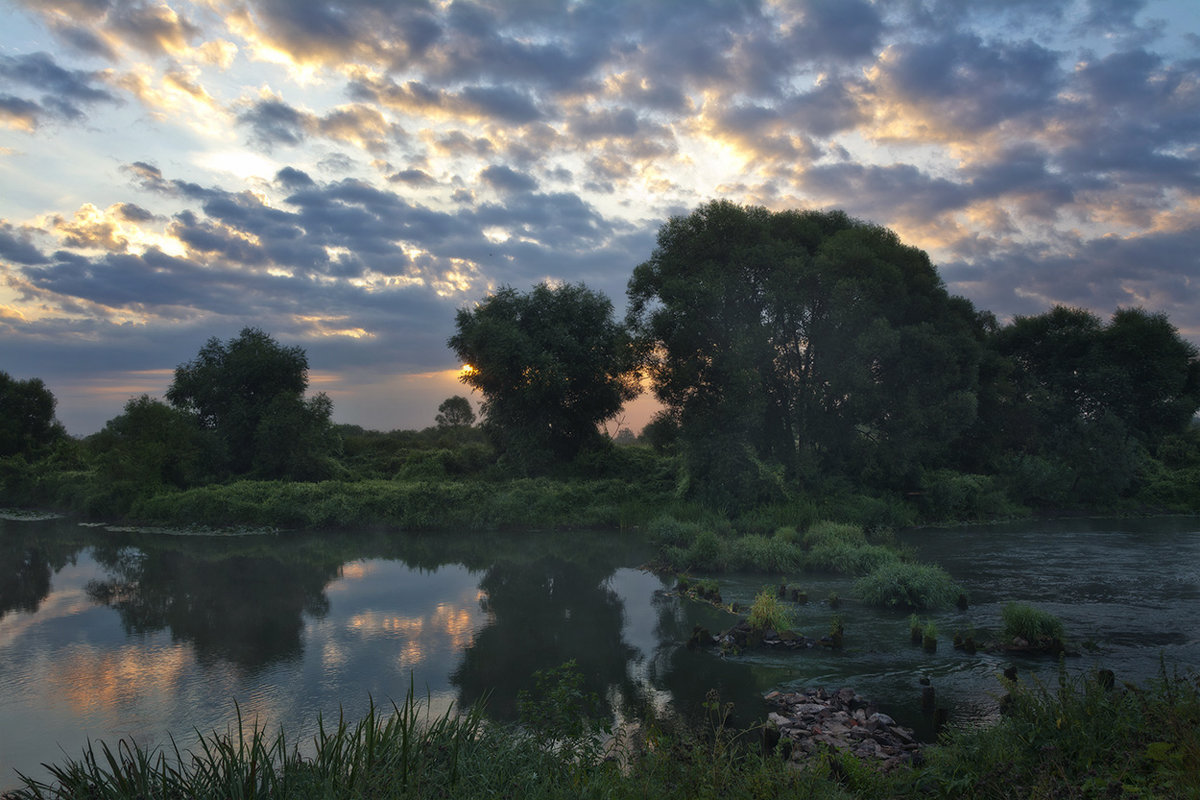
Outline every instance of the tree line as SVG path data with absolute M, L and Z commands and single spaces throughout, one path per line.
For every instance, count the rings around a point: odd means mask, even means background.
M 474 308 L 460 310 L 451 346 L 470 368 L 463 380 L 484 394 L 485 425 L 502 452 L 522 468 L 534 470 L 598 444 L 598 425 L 635 395 L 643 378 L 665 408 L 642 437 L 678 449 L 684 492 L 718 507 L 739 508 L 848 481 L 857 486 L 916 495 L 972 486 L 963 476 L 1001 476 L 1020 499 L 1046 505 L 1100 502 L 1123 493 L 1156 465 L 1192 464 L 1200 454 L 1192 420 L 1200 404 L 1200 365 L 1196 347 L 1181 337 L 1165 316 L 1134 308 L 1117 310 L 1107 323 L 1089 311 L 1059 307 L 1003 325 L 966 299 L 949 294 L 925 251 L 903 244 L 893 231 L 836 212 L 772 211 L 718 200 L 663 225 L 651 258 L 636 268 L 628 284 L 629 313 L 620 325 L 607 298 L 580 285 L 538 286 L 526 294 L 505 287 Z
M 1107 505 L 1112 498 L 1138 493 L 1166 507 L 1199 506 L 1200 442 L 1193 420 L 1200 403 L 1200 358 L 1164 315 L 1120 308 L 1107 321 L 1086 310 L 1059 307 L 1005 324 L 948 291 L 926 253 L 902 242 L 894 232 L 835 211 L 772 211 L 717 200 L 663 224 L 650 259 L 636 267 L 628 283 L 628 313 L 619 320 L 609 298 L 581 284 L 540 284 L 525 292 L 507 286 L 458 313 L 449 346 L 464 363 L 463 381 L 482 395 L 480 427 L 467 398 L 451 397 L 438 408 L 437 425 L 419 442 L 403 432 L 381 434 L 332 423 L 332 402 L 322 392 L 307 398 L 308 362 L 303 348 L 282 346 L 261 330 L 249 327 L 228 342 L 210 338 L 194 359 L 178 366 L 164 400 L 139 396 L 86 443 L 86 457 L 57 445 L 67 437 L 53 418 L 54 399 L 40 380 L 17 381 L 0 372 L 0 477 L 8 490 L 26 475 L 21 464 L 58 458 L 62 469 L 92 469 L 132 493 L 194 486 L 240 478 L 301 481 L 353 478 L 368 461 L 379 468 L 372 477 L 441 477 L 493 468 L 494 476 L 576 474 L 606 463 L 614 447 L 600 427 L 647 387 L 664 406 L 639 438 L 676 469 L 679 496 L 732 512 L 798 495 L 827 493 L 841 486 L 914 498 L 937 516 L 961 516 L 990 493 L 1033 506 Z M 437 462 L 412 457 L 413 447 L 438 448 Z

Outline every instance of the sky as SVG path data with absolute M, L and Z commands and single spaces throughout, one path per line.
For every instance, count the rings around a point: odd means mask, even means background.
M 308 352 L 311 389 L 331 396 L 335 420 L 380 430 L 432 426 L 439 402 L 467 391 L 447 342 L 457 312 L 504 285 L 526 290 L 540 281 L 582 283 L 605 293 L 623 316 L 626 280 L 652 253 L 660 225 L 713 199 L 783 209 L 836 209 L 888 227 L 930 253 L 948 288 L 1005 321 L 1060 304 L 1091 309 L 1106 319 L 1119 306 L 1166 313 L 1185 337 L 1200 344 L 1200 0 L 258 0 L 0 0 L 0 372 L 43 380 L 58 399 L 57 415 L 73 435 L 94 433 L 136 394 L 162 395 L 174 374 L 211 336 L 226 340 L 251 325 Z M 637 428 L 654 405 L 642 400 L 619 421 Z

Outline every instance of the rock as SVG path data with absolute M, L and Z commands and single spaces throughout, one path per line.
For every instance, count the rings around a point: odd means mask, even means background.
M 765 698 L 772 709 L 768 716 L 769 726 L 781 736 L 780 749 L 792 767 L 803 768 L 809 756 L 830 748 L 846 752 L 873 763 L 884 773 L 915 762 L 921 755 L 921 747 L 913 731 L 897 724 L 893 718 L 877 711 L 867 699 L 857 695 L 852 689 L 844 688 L 831 693 L 820 687 L 796 692 L 771 692 Z

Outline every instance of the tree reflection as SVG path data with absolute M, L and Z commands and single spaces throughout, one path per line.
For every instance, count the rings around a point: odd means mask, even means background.
M 636 651 L 622 640 L 623 603 L 606 585 L 612 567 L 597 569 L 559 557 L 545 557 L 529 563 L 506 562 L 491 567 L 479 585 L 486 595 L 480 602 L 493 619 L 476 637 L 450 681 L 460 689 L 460 701 L 465 707 L 486 698 L 488 715 L 504 719 L 515 718 L 518 691 L 534 689 L 534 673 L 574 659 L 584 680 L 583 690 L 601 697 L 603 713 L 611 713 L 609 689 L 614 686 L 626 701 L 637 692 L 628 675 L 627 664 Z
M 336 576 L 341 562 L 286 561 L 270 555 L 221 553 L 215 548 L 200 548 L 198 553 L 143 544 L 136 546 L 104 546 L 95 549 L 93 558 L 112 573 L 107 580 L 90 582 L 86 590 L 95 601 L 116 609 L 128 634 L 138 634 L 169 629 L 173 638 L 191 643 L 201 662 L 222 659 L 253 671 L 277 660 L 297 658 L 303 653 L 304 614 L 321 618 L 329 609 L 324 587 Z
M 0 620 L 11 611 L 36 612 L 50 592 L 52 575 L 69 563 L 73 563 L 82 545 L 72 542 L 66 542 L 53 535 L 46 535 L 41 528 L 26 530 L 16 525 L 5 525 L 0 540 Z

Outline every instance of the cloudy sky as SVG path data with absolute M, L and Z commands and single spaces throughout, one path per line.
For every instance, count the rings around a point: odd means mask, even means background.
M 463 388 L 446 342 L 455 311 L 503 284 L 525 289 L 541 280 L 581 281 L 608 294 L 621 314 L 630 270 L 649 256 L 660 224 L 713 198 L 783 208 L 837 208 L 892 228 L 931 253 L 950 289 L 1005 319 L 1062 303 L 1108 313 L 1122 305 L 1165 311 L 1186 336 L 1200 343 L 1200 8 L 1194 0 L 779 0 L 0 0 L 0 369 L 18 378 L 41 377 L 59 399 L 59 417 L 75 435 L 96 431 L 136 393 L 162 394 L 175 366 L 192 358 L 208 337 L 229 338 L 249 324 L 308 350 L 313 388 L 333 397 L 336 420 L 384 430 L 431 425 L 439 401 Z

